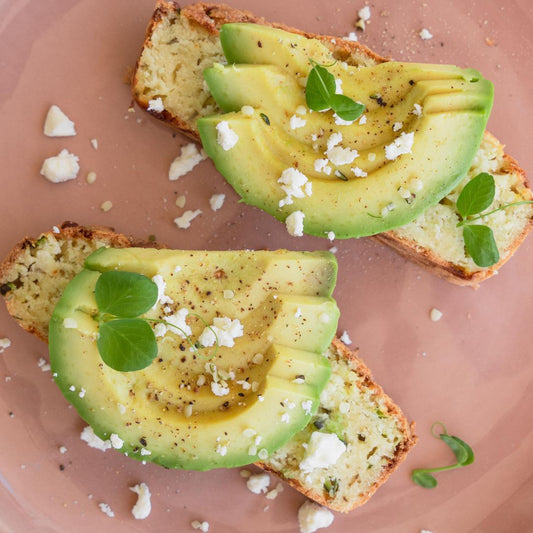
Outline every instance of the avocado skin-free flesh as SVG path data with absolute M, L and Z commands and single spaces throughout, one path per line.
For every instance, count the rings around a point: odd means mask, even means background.
M 199 119 L 198 127 L 204 148 L 222 174 L 246 203 L 259 207 L 283 222 L 294 211 L 304 212 L 304 233 L 320 236 L 333 232 L 337 238 L 360 237 L 380 233 L 410 222 L 449 193 L 466 175 L 478 148 L 492 107 L 493 85 L 473 69 L 461 69 L 455 66 L 389 62 L 374 66 L 357 68 L 338 61 L 321 42 L 273 28 L 249 24 L 229 24 L 222 27 L 220 37 L 229 65 L 217 65 L 205 71 L 205 78 L 216 101 L 228 113 Z M 332 111 L 296 113 L 305 103 L 305 82 L 312 66 L 310 59 L 325 66 L 339 80 L 344 94 L 365 105 L 364 120 L 348 125 L 337 124 Z M 285 195 L 278 181 L 286 168 L 296 168 L 312 182 L 312 194 L 293 199 L 292 203 L 279 207 Z M 339 147 L 357 150 L 358 156 L 349 164 L 330 164 L 330 175 L 315 169 L 315 160 L 326 158 L 327 142 L 334 131 L 343 134 Z M 403 134 L 412 135 L 412 146 L 409 152 L 392 159 L 386 157 L 386 148 Z M 238 137 L 236 144 L 226 151 L 221 145 L 217 125 L 223 121 Z M 291 119 L 294 115 L 301 121 L 296 128 L 291 127 Z M 253 106 L 253 113 L 242 113 L 242 106 Z
M 140 460 L 152 461 L 166 467 L 201 470 L 249 464 L 279 448 L 306 425 L 318 407 L 319 396 L 330 376 L 329 363 L 323 355 L 335 334 L 339 313 L 331 294 L 335 285 L 337 268 L 334 256 L 326 252 L 243 252 L 176 251 L 131 248 L 127 249 L 101 249 L 88 258 L 84 270 L 68 285 L 55 309 L 50 325 L 50 358 L 55 380 L 64 395 L 100 438 L 107 439 L 114 433 L 124 441 L 121 452 Z M 187 340 L 170 331 L 158 340 L 159 354 L 149 367 L 133 372 L 117 372 L 103 363 L 96 345 L 98 325 L 93 316 L 98 312 L 93 290 L 100 274 L 107 270 L 137 272 L 150 278 L 160 274 L 166 282 L 165 294 L 173 303 L 158 304 L 143 317 L 158 319 L 184 308 L 189 310 L 187 322 L 191 328 L 190 341 L 194 341 L 215 316 L 240 319 L 244 335 L 234 339 L 234 347 L 205 348 L 193 352 Z M 224 380 L 230 392 L 222 396 L 215 395 L 210 385 L 214 380 L 213 368 L 220 380 Z

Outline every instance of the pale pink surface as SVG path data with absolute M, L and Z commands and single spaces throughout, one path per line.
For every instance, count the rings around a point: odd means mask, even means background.
M 438 533 L 532 531 L 533 523 L 532 348 L 531 341 L 533 241 L 531 236 L 498 276 L 484 283 L 478 291 L 452 286 L 398 257 L 394 252 L 370 240 L 336 241 L 340 280 L 335 295 L 342 313 L 338 332 L 347 330 L 377 380 L 417 425 L 420 442 L 401 467 L 367 504 L 347 515 L 337 514 L 329 532 L 418 533 L 422 528 Z M 0 257 L 23 235 L 35 235 L 67 219 L 84 224 L 103 224 L 142 238 L 154 233 L 158 240 L 176 248 L 256 248 L 329 249 L 329 241 L 312 237 L 290 238 L 282 225 L 258 210 L 239 204 L 236 196 L 208 161 L 175 183 L 167 180 L 168 167 L 186 141 L 142 112 L 128 113 L 130 93 L 122 78 L 136 60 L 153 6 L 152 0 L 6 1 L 0 4 L 2 171 Z M 47 346 L 19 329 L 1 305 L 0 338 L 9 337 L 13 344 L 0 357 L 0 531 L 79 532 L 192 531 L 191 520 L 208 520 L 211 532 L 298 532 L 297 509 L 305 498 L 288 487 L 274 502 L 249 492 L 237 470 L 202 473 L 168 471 L 153 465 L 144 466 L 113 451 L 101 452 L 90 448 L 78 438 L 84 424 L 64 399 L 47 372 L 42 372 L 36 362 L 47 355 Z M 531 149 L 533 46 L 533 6 L 529 0 L 475 2 L 428 0 L 424 2 L 381 0 L 371 4 L 372 18 L 359 41 L 394 59 L 450 63 L 477 68 L 495 84 L 496 100 L 488 129 L 505 143 L 508 151 L 531 173 L 533 162 Z M 284 23 L 320 33 L 348 35 L 363 3 L 344 0 L 299 2 L 275 0 L 268 2 L 237 0 L 233 5 Z M 471 467 L 439 475 L 439 488 L 427 491 L 414 485 L 408 476 L 413 468 L 443 464 L 454 459 L 444 444 L 430 437 L 430 426 L 437 419 L 473 446 L 477 459 Z M 38 175 L 42 161 L 64 148 L 80 156 L 81 171 L 77 180 L 56 186 Z M 41 132 L 46 111 L 55 102 L 76 122 L 77 137 L 48 139 Z M 130 511 L 136 497 L 127 487 L 145 481 L 152 491 L 152 513 L 145 521 L 135 521 Z M 203 209 L 189 230 L 178 230 L 171 221 L 183 211 L 175 206 L 176 195 L 187 196 L 186 209 Z M 223 209 L 213 214 L 207 201 L 214 192 L 227 194 Z M 116 516 L 110 519 L 97 508 L 99 502 L 108 502 Z M 431 322 L 428 311 L 435 306 L 445 314 L 439 322 Z M 97 182 L 89 186 L 84 179 L 89 170 L 97 172 Z M 423 42 L 417 33 L 427 27 L 435 37 Z M 109 213 L 102 212 L 99 205 L 108 199 L 114 203 Z M 92 138 L 98 139 L 98 151 L 91 146 Z

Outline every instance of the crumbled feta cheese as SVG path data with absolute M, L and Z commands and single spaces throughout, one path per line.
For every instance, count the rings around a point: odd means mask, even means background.
M 433 38 L 433 36 L 430 31 L 426 28 L 423 28 L 419 33 L 420 38 L 423 40 L 429 40 Z
M 327 151 L 341 143 L 343 138 L 343 137 L 342 133 L 338 132 L 333 132 L 330 136 L 327 141 Z
M 207 533 L 209 530 L 209 524 L 206 520 L 202 522 L 195 520 L 191 522 L 191 526 L 193 529 L 201 531 L 203 533 Z
M 367 122 L 367 117 L 366 115 L 362 115 L 359 119 L 359 125 L 365 125 Z
M 353 124 L 354 120 L 345 120 L 340 117 L 335 113 L 334 113 L 333 117 L 336 125 L 343 126 L 348 126 Z
M 185 211 L 181 216 L 174 219 L 176 226 L 181 229 L 186 229 L 190 227 L 192 221 L 203 212 L 199 209 L 194 211 L 190 210 Z
M 131 491 L 136 493 L 138 496 L 137 502 L 136 502 L 131 511 L 135 519 L 144 519 L 148 517 L 151 511 L 151 495 L 149 487 L 143 482 L 132 487 L 129 487 Z
M 385 155 L 388 160 L 394 160 L 400 156 L 404 154 L 411 153 L 412 148 L 414 140 L 414 132 L 406 133 L 402 132 L 400 136 L 395 139 L 393 143 L 385 147 Z
M 285 198 L 279 201 L 279 206 L 280 208 L 286 205 L 289 205 L 293 203 L 293 198 L 304 198 L 309 191 L 309 190 L 306 186 L 308 182 L 308 178 L 301 172 L 293 167 L 289 167 L 282 172 L 281 177 L 277 180 L 281 188 L 287 195 Z
M 408 199 L 412 197 L 412 195 L 410 191 L 405 188 L 401 186 L 398 189 L 398 193 L 400 197 L 404 199 Z
M 6 338 L 0 338 L 0 353 L 2 353 L 8 348 L 11 346 L 11 342 L 10 339 Z
M 154 309 L 156 305 L 174 304 L 173 300 L 165 294 L 166 288 L 166 283 L 162 275 L 156 273 L 150 280 L 157 286 L 158 294 L 156 302 L 153 307 Z
M 214 395 L 219 397 L 228 395 L 230 391 L 228 385 L 223 382 L 218 382 L 215 381 L 211 382 L 211 389 Z
M 367 172 L 363 171 L 360 167 L 353 167 L 355 168 L 351 168 L 351 170 L 356 177 L 366 177 L 368 176 Z
M 71 385 L 69 388 L 69 389 L 71 392 L 75 392 L 76 388 L 74 385 Z
M 252 106 L 248 105 L 245 105 L 241 107 L 241 113 L 245 116 L 252 116 L 254 113 L 254 109 Z
M 366 22 L 366 21 L 370 20 L 371 14 L 370 8 L 369 6 L 365 6 L 358 11 L 358 15 L 359 19 Z
M 329 231 L 327 234 L 327 236 L 328 240 L 333 241 L 335 238 L 335 233 L 333 231 Z
M 350 32 L 346 38 L 345 39 L 349 41 L 357 42 L 358 40 L 357 34 L 354 32 Z
M 306 400 L 301 403 L 302 408 L 306 414 L 310 415 L 312 414 L 313 402 L 312 400 Z
M 221 209 L 224 203 L 226 195 L 222 193 L 218 194 L 214 194 L 210 197 L 209 201 L 211 209 L 214 211 Z
M 403 122 L 395 122 L 392 127 L 392 129 L 395 133 L 403 128 Z
M 121 449 L 123 446 L 124 442 L 117 434 L 113 433 L 112 433 L 109 440 L 111 444 L 111 446 L 115 449 Z
M 46 372 L 51 370 L 51 367 L 49 363 L 44 358 L 40 358 L 37 364 L 38 364 L 38 366 L 41 370 L 42 372 Z
M 111 201 L 107 200 L 102 203 L 100 207 L 103 212 L 107 212 L 111 210 L 113 206 L 113 204 Z
M 178 179 L 182 176 L 190 172 L 194 167 L 207 158 L 206 153 L 202 150 L 198 150 L 197 144 L 190 143 L 180 148 L 181 150 L 180 155 L 175 158 L 171 164 L 169 170 L 169 180 L 174 181 Z
M 153 99 L 149 100 L 147 109 L 148 111 L 152 111 L 160 113 L 164 111 L 164 105 L 161 97 L 160 97 Z
M 105 452 L 106 450 L 111 448 L 113 446 L 109 440 L 103 440 L 95 434 L 93 428 L 90 426 L 86 426 L 82 431 L 80 435 L 81 440 L 87 443 L 90 447 L 98 449 Z
M 68 317 L 63 320 L 63 327 L 67 329 L 76 329 L 78 326 L 76 320 L 70 317 Z
M 357 150 L 346 147 L 346 148 L 339 146 L 333 146 L 327 150 L 326 154 L 328 158 L 333 164 L 338 166 L 352 163 L 359 155 Z
M 344 331 L 341 336 L 340 339 L 344 344 L 348 345 L 352 344 L 352 340 L 351 340 L 347 331 Z
M 328 527 L 333 523 L 334 517 L 333 513 L 326 508 L 314 502 L 307 500 L 300 508 L 298 512 L 298 518 L 300 530 L 300 533 L 314 533 L 319 529 Z
M 61 454 L 65 454 L 67 452 L 67 448 L 65 446 L 61 446 L 59 447 L 59 451 Z
M 86 394 L 86 389 L 82 387 L 79 392 L 78 395 L 80 398 L 84 398 Z
M 290 417 L 288 413 L 283 413 L 281 416 L 281 422 L 286 423 L 288 424 L 290 421 Z
M 303 222 L 306 215 L 301 211 L 295 211 L 288 215 L 285 221 L 286 227 L 289 234 L 296 237 L 303 236 L 303 232 L 304 226 Z
M 141 456 L 148 456 L 152 454 L 152 452 L 144 448 L 141 448 L 140 453 Z
M 213 346 L 218 341 L 219 346 L 233 347 L 235 343 L 234 339 L 243 336 L 243 327 L 238 318 L 233 320 L 227 317 L 214 317 L 213 323 L 210 327 L 206 327 L 202 333 L 198 338 L 198 340 L 202 346 L 207 347 Z
M 216 453 L 222 456 L 225 456 L 227 453 L 227 447 L 226 445 L 218 444 L 215 450 Z
M 167 326 L 169 330 L 178 335 L 182 338 L 192 335 L 192 331 L 190 327 L 186 322 L 186 318 L 189 312 L 187 308 L 182 308 L 173 314 L 165 317 L 165 321 L 171 325 Z
M 411 113 L 419 117 L 422 115 L 422 107 L 420 104 L 416 103 L 415 102 L 413 110 Z
M 435 322 L 439 321 L 442 318 L 443 314 L 441 311 L 435 308 L 432 308 L 430 312 L 430 319 Z
M 115 515 L 111 508 L 110 507 L 107 503 L 100 503 L 98 504 L 101 511 L 108 516 L 108 517 L 113 518 Z
M 76 155 L 70 153 L 65 148 L 56 156 L 47 158 L 43 163 L 40 173 L 47 179 L 53 183 L 59 183 L 74 179 L 77 177 L 80 168 L 78 163 L 79 159 Z
M 56 105 L 52 105 L 49 109 L 46 116 L 44 126 L 44 135 L 51 137 L 64 137 L 76 135 L 75 126 L 74 122 L 70 120 L 64 112 Z
M 300 468 L 304 473 L 308 473 L 317 468 L 326 468 L 336 463 L 340 457 L 346 450 L 346 446 L 335 433 L 326 433 L 314 431 L 310 437 L 304 458 L 300 463 Z
M 264 473 L 252 475 L 247 479 L 247 488 L 252 492 L 256 494 L 260 494 L 266 492 L 268 487 L 270 483 L 270 478 L 268 474 Z
M 330 175 L 332 170 L 328 165 L 330 161 L 326 158 L 324 159 L 318 159 L 314 161 L 314 167 L 315 171 L 319 172 L 323 172 L 327 175 Z
M 96 151 L 98 148 L 98 140 L 95 138 L 94 138 L 90 140 L 92 146 Z
M 156 323 L 154 326 L 154 333 L 157 338 L 166 336 L 167 329 L 166 325 L 162 323 Z
M 296 115 L 292 115 L 290 119 L 290 128 L 293 130 L 303 127 L 306 125 L 306 120 L 305 120 L 300 117 Z
M 217 124 L 216 128 L 217 132 L 217 143 L 226 151 L 232 149 L 237 143 L 239 139 L 238 135 L 229 127 L 229 123 L 226 121 L 222 121 Z

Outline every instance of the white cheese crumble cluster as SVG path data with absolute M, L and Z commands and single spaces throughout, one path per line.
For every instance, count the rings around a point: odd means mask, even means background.
M 175 158 L 171 164 L 169 170 L 169 180 L 174 181 L 185 175 L 193 170 L 193 168 L 206 159 L 207 159 L 207 155 L 202 148 L 200 151 L 194 142 L 181 147 L 180 155 Z
M 5 350 L 11 346 L 11 340 L 7 338 L 1 338 L 0 341 L 0 354 L 4 352 Z
M 278 180 L 279 181 L 281 189 L 286 193 L 287 197 L 279 201 L 279 208 L 293 204 L 293 198 L 302 198 L 312 195 L 312 184 L 304 174 L 295 168 L 291 167 L 284 170 Z
M 133 507 L 131 511 L 135 519 L 144 519 L 148 517 L 151 511 L 151 493 L 147 484 L 143 482 L 141 483 L 130 487 L 130 490 L 138 495 L 137 501 Z
M 49 109 L 46 116 L 44 126 L 44 135 L 51 137 L 58 137 L 75 136 L 76 134 L 75 125 L 73 121 L 69 119 L 67 115 L 56 105 L 52 105 Z
M 164 111 L 164 105 L 161 97 L 160 97 L 153 99 L 149 100 L 147 109 L 148 111 L 152 111 L 160 113 Z
M 47 179 L 53 183 L 59 183 L 74 179 L 77 177 L 80 168 L 78 163 L 79 159 L 76 155 L 70 153 L 64 148 L 58 155 L 47 158 L 43 163 L 40 173 Z
M 314 533 L 319 529 L 328 527 L 333 523 L 334 517 L 333 513 L 326 508 L 314 502 L 307 500 L 300 508 L 298 512 L 298 518 L 300 530 L 301 533 Z
M 326 468 L 337 463 L 338 460 L 346 450 L 346 445 L 340 440 L 336 434 L 332 433 L 325 433 L 314 430 L 306 446 L 306 450 L 304 458 L 300 463 L 300 468 L 302 472 L 307 473 L 311 472 L 315 469 L 320 468 Z
M 292 236 L 296 236 L 298 237 L 303 236 L 305 214 L 301 211 L 295 211 L 286 217 L 285 223 L 288 233 Z
M 222 121 L 217 124 L 216 128 L 217 132 L 217 143 L 226 151 L 232 149 L 237 143 L 239 139 L 238 135 L 229 127 L 229 123 L 226 121 Z

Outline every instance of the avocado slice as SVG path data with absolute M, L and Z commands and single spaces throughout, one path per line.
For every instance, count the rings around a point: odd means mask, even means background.
M 51 364 L 55 379 L 63 394 L 100 438 L 107 439 L 114 433 L 124 442 L 119 451 L 140 460 L 151 461 L 169 468 L 203 470 L 244 465 L 266 458 L 309 423 L 319 404 L 319 397 L 330 376 L 329 362 L 323 355 L 335 334 L 339 312 L 331 295 L 335 284 L 337 268 L 335 257 L 327 252 L 248 251 L 186 251 L 105 248 L 93 253 L 86 261 L 84 270 L 68 285 L 54 311 L 50 324 L 49 344 Z M 189 340 L 193 343 L 216 317 L 238 320 L 242 327 L 242 335 L 234 338 L 232 343 L 193 351 L 180 333 L 168 330 L 158 339 L 158 355 L 151 365 L 144 369 L 130 372 L 119 372 L 104 364 L 97 349 L 98 322 L 92 317 L 98 312 L 93 289 L 101 273 L 108 270 L 120 270 L 139 273 L 149 277 L 160 276 L 164 283 L 159 302 L 142 317 L 149 319 L 169 319 L 179 310 L 188 309 L 186 323 L 190 328 Z
M 321 236 L 334 232 L 336 238 L 360 237 L 384 232 L 412 221 L 430 206 L 441 200 L 467 173 L 481 140 L 492 105 L 493 87 L 478 71 L 446 65 L 388 62 L 370 67 L 354 67 L 338 61 L 321 42 L 273 28 L 249 24 L 229 24 L 222 27 L 220 37 L 229 65 L 217 65 L 205 71 L 204 76 L 216 101 L 226 113 L 199 119 L 198 127 L 204 148 L 222 174 L 246 203 L 261 208 L 283 222 L 294 211 L 304 212 L 304 233 Z M 331 112 L 315 112 L 306 108 L 305 83 L 312 66 L 311 61 L 325 65 L 339 82 L 344 94 L 365 105 L 364 119 L 346 124 Z M 307 190 L 287 199 L 279 180 L 287 169 L 299 170 L 310 183 Z M 222 127 L 234 136 L 230 146 L 224 142 Z

